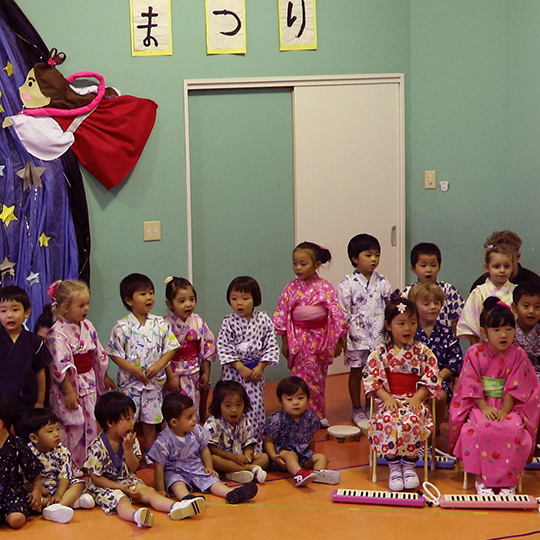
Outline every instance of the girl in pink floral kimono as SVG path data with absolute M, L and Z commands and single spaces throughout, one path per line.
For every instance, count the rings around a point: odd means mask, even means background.
M 465 471 L 476 475 L 476 488 L 479 495 L 494 495 L 493 488 L 500 488 L 500 495 L 513 495 L 525 466 L 532 455 L 538 427 L 540 406 L 539 383 L 529 359 L 521 347 L 512 344 L 515 332 L 515 319 L 510 307 L 495 297 L 489 297 L 484 303 L 484 309 L 480 317 L 482 333 L 487 342 L 477 344 L 468 349 L 459 381 L 450 406 L 449 431 L 450 451 L 462 460 Z
M 310 242 L 303 242 L 297 246 L 293 252 L 293 270 L 298 278 L 287 285 L 279 299 L 273 319 L 277 334 L 282 336 L 283 343 L 282 348 L 283 355 L 287 358 L 291 375 L 304 378 L 310 390 L 309 407 L 321 420 L 323 427 L 328 427 L 328 422 L 326 418 L 325 389 L 328 367 L 341 352 L 339 339 L 346 334 L 348 327 L 345 317 L 339 305 L 335 291 L 331 284 L 318 276 L 317 270 L 332 259 L 329 250 Z

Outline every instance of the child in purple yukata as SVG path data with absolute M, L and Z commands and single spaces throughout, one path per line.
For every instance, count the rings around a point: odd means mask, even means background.
M 525 466 L 533 454 L 540 414 L 540 384 L 530 361 L 522 348 L 513 344 L 516 323 L 511 308 L 497 297 L 488 297 L 485 302 L 480 318 L 482 333 L 488 341 L 476 344 L 468 349 L 459 381 L 450 407 L 449 438 L 450 451 L 462 460 L 465 472 L 477 475 L 475 484 L 478 495 L 494 495 L 493 488 L 500 488 L 499 495 L 514 495 Z
M 265 420 L 264 399 L 265 378 L 264 373 L 268 365 L 276 365 L 279 361 L 279 350 L 272 322 L 266 313 L 253 309 L 262 303 L 262 296 L 258 282 L 250 276 L 239 276 L 230 283 L 227 292 L 227 300 L 234 312 L 224 318 L 218 336 L 217 349 L 222 369 L 221 380 L 233 380 L 244 386 L 250 399 L 251 410 L 245 414 L 252 424 L 256 442 L 255 453 L 261 453 L 263 446 L 263 432 Z
M 60 434 L 60 428 L 57 417 L 50 409 L 36 408 L 26 413 L 23 418 L 23 423 L 29 435 L 30 441 L 28 445 L 31 450 L 44 466 L 41 476 L 42 482 L 42 514 L 45 519 L 61 523 L 68 523 L 74 515 L 73 509 L 83 508 L 90 509 L 95 506 L 94 500 L 90 494 L 84 493 L 86 486 L 84 481 L 75 477 L 70 451 L 61 443 Z
M 318 417 L 326 429 L 329 425 L 326 415 L 325 393 L 328 367 L 342 351 L 341 337 L 345 335 L 349 327 L 339 303 L 333 285 L 318 276 L 317 271 L 321 266 L 331 260 L 330 250 L 311 242 L 302 242 L 293 250 L 293 270 L 297 278 L 288 284 L 279 298 L 273 319 L 277 334 L 282 336 L 282 352 L 287 360 L 291 375 L 304 378 L 310 390 L 309 407 Z
M 0 391 L 8 400 L 12 412 L 12 420 L 16 435 L 27 438 L 21 420 L 24 413 L 35 407 L 44 407 L 46 387 L 46 370 L 52 359 L 48 349 L 41 339 L 34 333 L 28 331 L 24 326 L 24 322 L 30 315 L 31 309 L 28 294 L 18 286 L 8 286 L 0 289 L 0 371 L 3 375 L 0 379 Z
M 245 483 L 255 480 L 259 483 L 264 483 L 267 476 L 266 470 L 269 466 L 269 459 L 266 453 L 255 453 L 256 439 L 253 432 L 253 428 L 250 421 L 244 413 L 250 412 L 251 406 L 249 397 L 244 387 L 237 381 L 219 381 L 214 389 L 212 402 L 210 406 L 211 417 L 207 419 L 204 426 L 210 433 L 210 438 L 208 442 L 214 468 L 217 472 L 224 473 L 228 480 Z
M 10 431 L 11 423 L 11 414 L 8 400 L 0 393 L 0 494 L 0 524 L 4 522 L 13 529 L 19 529 L 23 527 L 31 511 L 40 512 L 41 508 L 41 473 L 43 466 L 24 442 L 19 437 L 12 435 Z M 29 491 L 25 486 L 25 478 L 31 485 Z
M 295 376 L 291 376 L 282 380 L 278 385 L 276 391 L 282 410 L 269 416 L 265 428 L 265 449 L 275 468 L 279 470 L 288 470 L 294 477 L 296 487 L 303 487 L 313 482 L 335 485 L 340 482 L 340 472 L 326 469 L 329 460 L 323 453 L 315 453 L 315 434 L 322 427 L 321 422 L 313 412 L 308 409 L 310 390 L 305 380 Z
M 439 286 L 443 290 L 445 297 L 438 319 L 441 324 L 451 327 L 454 333 L 456 332 L 456 325 L 464 306 L 464 302 L 458 290 L 452 284 L 437 279 L 440 271 L 442 262 L 442 255 L 439 247 L 435 243 L 422 242 L 413 247 L 411 251 L 411 271 L 416 274 L 418 278 L 417 282 L 405 287 L 402 292 L 404 297 L 408 298 L 408 294 L 413 286 L 420 283 L 433 283 Z
M 167 382 L 163 393 L 176 392 L 182 392 L 193 400 L 198 419 L 203 420 L 206 416 L 207 398 L 210 385 L 210 378 L 211 364 L 214 360 L 216 355 L 216 347 L 213 334 L 206 323 L 195 311 L 197 300 L 197 293 L 193 286 L 187 279 L 179 277 L 168 277 L 166 281 L 166 304 L 169 309 L 164 318 L 169 324 L 180 345 L 166 369 Z
M 374 394 L 378 407 L 377 412 L 373 413 L 368 424 L 368 435 L 372 449 L 385 455 L 389 468 L 389 488 L 393 491 L 401 491 L 405 489 L 413 489 L 419 486 L 419 479 L 414 469 L 422 443 L 429 437 L 433 427 L 433 420 L 425 401 L 430 396 L 438 397 L 441 388 L 437 358 L 427 346 L 415 339 L 418 322 L 418 312 L 415 304 L 406 298 L 398 297 L 390 300 L 385 311 L 385 325 L 387 342 L 380 345 L 369 356 L 364 376 L 366 395 Z
M 49 402 L 51 410 L 57 415 L 61 428 L 61 441 L 70 451 L 75 467 L 75 475 L 82 476 L 81 469 L 86 458 L 86 451 L 90 443 L 98 435 L 98 426 L 94 414 L 94 410 L 97 399 L 108 390 L 116 387 L 107 373 L 108 359 L 92 323 L 87 319 L 90 297 L 88 286 L 83 281 L 65 280 L 56 282 L 46 290 L 51 300 L 56 321 L 47 336 L 47 345 L 53 357 L 53 361 L 50 367 L 50 391 Z
M 347 249 L 349 258 L 355 270 L 340 281 L 337 291 L 339 302 L 349 325 L 347 336 L 342 339 L 342 345 L 345 351 L 344 357 L 345 363 L 350 369 L 348 385 L 352 406 L 352 422 L 362 429 L 366 427 L 369 414 L 369 405 L 362 406 L 363 391 L 362 374 L 369 354 L 383 339 L 385 305 L 392 292 L 392 288 L 388 280 L 376 271 L 379 264 L 381 248 L 378 239 L 368 234 L 358 234 L 350 240 Z
M 255 483 L 243 484 L 236 488 L 230 488 L 220 481 L 218 473 L 213 467 L 212 457 L 207 445 L 210 435 L 207 429 L 197 424 L 195 411 L 191 398 L 180 393 L 172 393 L 165 397 L 163 405 L 163 414 L 168 427 L 158 435 L 148 456 L 155 462 L 155 485 L 160 494 L 171 493 L 183 503 L 190 503 L 192 515 L 205 509 L 206 501 L 204 496 L 193 496 L 190 492 L 196 489 L 202 492 L 210 491 L 214 495 L 225 498 L 228 503 L 235 504 L 253 499 L 259 491 Z
M 123 303 L 130 314 L 117 322 L 112 330 L 107 352 L 111 359 L 119 368 L 117 378 L 118 390 L 132 398 L 136 405 L 135 422 L 141 422 L 145 444 L 144 451 L 146 456 L 155 439 L 156 426 L 163 421 L 161 409 L 163 401 L 163 387 L 166 380 L 165 369 L 180 346 L 169 325 L 163 318 L 150 313 L 154 305 L 154 286 L 150 278 L 142 274 L 134 273 L 124 278 L 120 285 L 120 295 Z M 145 456 L 146 463 L 151 465 L 151 460 Z
M 136 405 L 129 396 L 116 391 L 102 395 L 96 404 L 95 415 L 103 431 L 91 444 L 88 450 L 85 466 L 89 472 L 88 492 L 94 497 L 96 503 L 107 514 L 117 513 L 121 519 L 136 523 L 138 527 L 153 527 L 155 517 L 147 507 L 136 509 L 131 502 L 148 503 L 159 512 L 167 512 L 172 520 L 180 520 L 195 513 L 191 501 L 172 501 L 145 484 L 135 473 L 142 455 L 139 443 L 134 430 Z

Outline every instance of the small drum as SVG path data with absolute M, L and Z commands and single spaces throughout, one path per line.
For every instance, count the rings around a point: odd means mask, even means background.
M 359 441 L 361 436 L 361 431 L 358 427 L 354 426 L 346 425 L 336 425 L 328 428 L 326 436 L 327 439 L 335 441 L 342 443 L 343 442 Z

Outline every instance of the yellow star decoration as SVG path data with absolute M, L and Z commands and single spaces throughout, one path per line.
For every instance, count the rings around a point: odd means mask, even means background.
M 10 221 L 18 220 L 18 219 L 14 214 L 15 205 L 8 207 L 6 205 L 2 205 L 2 211 L 0 215 L 0 219 L 5 223 L 6 227 L 9 226 Z
M 45 233 L 41 233 L 43 234 L 39 237 L 39 242 L 41 247 L 48 247 L 48 243 L 51 237 L 46 236 Z
M 13 74 L 14 73 L 12 64 L 8 61 L 6 66 L 3 69 L 6 73 L 8 76 L 12 76 Z
M 6 112 L 5 111 L 2 105 L 0 103 L 0 113 Z M 0 99 L 2 95 L 2 94 L 1 90 L 0 93 Z

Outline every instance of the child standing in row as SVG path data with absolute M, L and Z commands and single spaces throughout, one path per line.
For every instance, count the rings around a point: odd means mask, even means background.
M 337 471 L 325 470 L 328 460 L 324 454 L 315 453 L 315 434 L 322 427 L 321 422 L 313 412 L 307 408 L 310 392 L 309 387 L 303 379 L 294 376 L 281 380 L 276 389 L 278 399 L 282 407 L 282 411 L 270 415 L 267 420 L 265 428 L 266 437 L 265 446 L 268 455 L 278 470 L 287 470 L 294 475 L 295 487 L 302 487 L 312 482 L 324 483 L 333 485 L 339 483 L 341 474 Z
M 208 490 L 215 495 L 225 498 L 229 504 L 236 504 L 253 499 L 259 490 L 252 482 L 233 489 L 222 483 L 217 472 L 213 469 L 212 457 L 208 448 L 209 432 L 197 423 L 192 400 L 183 394 L 168 394 L 164 400 L 163 411 L 168 427 L 158 435 L 149 455 L 156 465 L 155 472 L 155 486 L 161 493 L 170 492 L 184 504 L 189 505 L 183 517 L 187 517 L 205 509 L 206 505 L 205 497 L 200 496 L 194 497 L 190 492 L 194 488 L 204 492 Z
M 341 281 L 337 290 L 337 294 L 340 304 L 349 325 L 344 356 L 345 364 L 351 368 L 348 385 L 352 404 L 352 421 L 357 425 L 368 420 L 369 413 L 368 406 L 362 407 L 361 400 L 362 374 L 368 357 L 372 350 L 383 340 L 384 318 L 384 312 L 386 301 L 392 292 L 392 287 L 387 279 L 376 272 L 380 258 L 380 242 L 374 237 L 367 234 L 358 234 L 350 240 L 347 249 L 349 258 L 355 270 Z
M 172 277 L 166 279 L 166 303 L 169 310 L 164 318 L 171 328 L 180 345 L 166 369 L 167 379 L 167 385 L 166 392 L 181 392 L 192 398 L 199 421 L 205 417 L 206 401 L 201 404 L 201 392 L 207 391 L 210 385 L 210 376 L 211 362 L 215 359 L 216 351 L 214 336 L 203 319 L 194 312 L 197 300 L 197 294 L 192 284 L 186 278 Z
M 515 287 L 509 280 L 513 271 L 514 253 L 506 245 L 488 245 L 486 251 L 485 262 L 484 266 L 489 275 L 485 283 L 476 287 L 467 298 L 463 311 L 458 322 L 456 334 L 459 339 L 468 339 L 472 346 L 482 340 L 481 328 L 479 319 L 483 308 L 484 301 L 491 296 L 496 296 L 509 306 L 512 302 L 512 294 Z
M 493 488 L 500 488 L 500 495 L 513 495 L 525 466 L 532 455 L 538 427 L 540 402 L 540 386 L 532 365 L 521 347 L 512 344 L 515 332 L 515 319 L 510 307 L 494 296 L 485 301 L 480 320 L 482 332 L 488 343 L 480 343 L 468 348 L 463 368 L 450 410 L 449 437 L 450 451 L 463 461 L 464 471 L 476 475 L 476 488 L 479 495 L 494 495 Z
M 208 444 L 212 458 L 213 466 L 216 471 L 224 473 L 228 480 L 245 483 L 255 480 L 260 483 L 265 483 L 269 461 L 268 456 L 264 453 L 255 453 L 257 440 L 253 432 L 252 424 L 244 413 L 248 413 L 251 408 L 249 397 L 244 387 L 236 381 L 219 381 L 214 390 L 210 411 L 212 415 L 206 422 L 204 426 L 210 433 Z
M 98 397 L 110 389 L 115 389 L 115 384 L 107 374 L 108 358 L 98 338 L 95 328 L 87 318 L 90 298 L 88 286 L 81 281 L 67 280 L 56 282 L 46 290 L 52 302 L 56 322 L 48 333 L 47 344 L 53 356 L 50 372 L 51 378 L 50 397 L 49 402 L 51 410 L 57 415 L 61 426 L 61 440 L 70 452 L 76 468 L 75 474 L 79 475 L 86 458 L 86 451 L 90 443 L 98 435 L 98 427 L 94 414 L 94 410 Z
M 438 275 L 441 268 L 442 260 L 442 255 L 438 245 L 431 243 L 424 242 L 416 245 L 411 251 L 411 269 L 418 277 L 416 284 L 421 283 L 433 283 L 439 286 L 445 295 L 445 299 L 442 306 L 438 319 L 441 324 L 452 327 L 455 334 L 456 326 L 464 306 L 464 301 L 457 289 L 452 284 L 438 280 Z M 403 296 L 407 298 L 410 290 L 415 285 L 414 283 L 403 289 Z
M 17 413 L 12 416 L 15 432 L 21 437 L 25 435 L 21 420 L 23 413 L 36 407 L 44 407 L 46 387 L 46 369 L 52 360 L 49 350 L 37 335 L 26 330 L 23 325 L 25 320 L 30 316 L 31 309 L 28 294 L 21 288 L 14 286 L 0 288 L 0 371 L 2 375 L 0 382 L 0 391 L 6 398 L 10 404 L 11 409 Z
M 328 367 L 341 352 L 340 338 L 346 334 L 348 326 L 333 287 L 329 282 L 319 277 L 317 271 L 321 266 L 331 260 L 331 255 L 329 250 L 311 242 L 303 242 L 297 246 L 293 252 L 293 270 L 297 278 L 286 286 L 278 301 L 273 320 L 277 334 L 282 336 L 283 343 L 282 348 L 283 355 L 287 358 L 291 375 L 297 376 L 305 380 L 310 390 L 309 408 L 320 418 L 324 428 L 329 426 L 326 416 L 325 392 Z
M 379 410 L 369 420 L 368 434 L 372 448 L 378 453 L 384 454 L 390 468 L 389 487 L 392 491 L 417 488 L 419 484 L 419 479 L 414 469 L 422 443 L 429 437 L 433 427 L 433 420 L 425 401 L 430 396 L 438 397 L 440 390 L 439 371 L 437 365 L 437 359 L 428 347 L 415 340 L 418 317 L 417 309 L 414 303 L 404 298 L 395 298 L 390 301 L 385 310 L 385 328 L 387 332 L 387 342 L 382 344 L 370 355 L 364 375 L 365 393 L 374 393 Z
M 233 380 L 243 385 L 250 399 L 251 409 L 246 415 L 253 427 L 254 436 L 257 441 L 255 452 L 260 453 L 262 449 L 264 422 L 265 424 L 264 395 L 265 382 L 264 371 L 268 365 L 276 365 L 279 361 L 279 347 L 277 343 L 272 322 L 266 313 L 253 309 L 262 303 L 262 296 L 258 282 L 250 276 L 241 276 L 234 279 L 230 284 L 227 291 L 227 300 L 234 312 L 224 318 L 218 336 L 217 348 L 222 370 L 221 380 Z
M 145 441 L 145 454 L 147 454 L 154 441 L 156 430 L 155 426 L 163 421 L 161 409 L 163 398 L 163 388 L 166 378 L 165 369 L 179 347 L 178 341 L 163 318 L 150 313 L 154 305 L 154 287 L 152 281 L 145 275 L 134 273 L 123 279 L 120 285 L 120 293 L 123 304 L 130 313 L 118 322 L 112 330 L 107 352 L 110 357 L 118 366 L 118 390 L 133 399 L 136 407 L 135 422 L 141 422 Z

